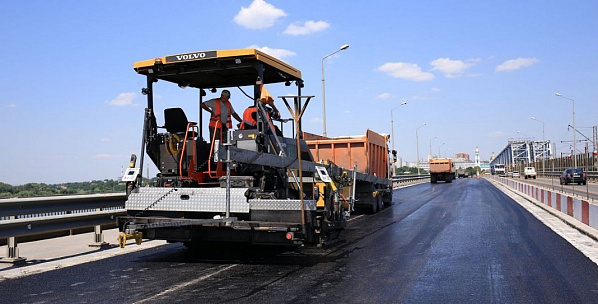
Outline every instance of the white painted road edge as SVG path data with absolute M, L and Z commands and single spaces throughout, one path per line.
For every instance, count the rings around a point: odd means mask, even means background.
M 533 202 L 533 199 L 521 193 L 515 191 L 510 188 L 492 180 L 486 179 L 490 182 L 497 188 L 515 201 L 529 212 L 548 227 L 576 248 L 586 256 L 593 262 L 598 265 L 598 231 L 580 222 L 575 219 L 556 211 L 552 211 L 542 204 Z

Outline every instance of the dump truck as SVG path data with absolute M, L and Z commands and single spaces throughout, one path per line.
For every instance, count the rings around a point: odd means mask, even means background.
M 383 135 L 367 129 L 365 135 L 349 136 L 342 136 L 331 138 L 309 133 L 304 131 L 303 136 L 315 159 L 320 161 L 327 160 L 341 167 L 348 168 L 353 168 L 355 171 L 363 173 L 371 177 L 371 180 L 365 180 L 357 181 L 356 192 L 354 196 L 356 198 L 355 206 L 370 213 L 375 213 L 381 210 L 385 205 L 390 207 L 392 200 L 392 184 L 388 178 L 390 165 L 388 153 L 388 135 Z M 375 177 L 386 177 L 381 180 Z
M 233 49 L 204 51 L 172 55 L 134 62 L 133 69 L 146 78 L 146 85 L 140 91 L 147 97 L 142 132 L 142 141 L 139 162 L 134 155 L 122 179 L 127 183 L 126 215 L 118 218 L 120 246 L 124 246 L 128 239 L 154 239 L 185 243 L 186 247 L 215 242 L 228 242 L 288 246 L 326 246 L 342 240 L 343 232 L 356 202 L 356 193 L 361 194 L 363 188 L 381 192 L 382 185 L 392 185 L 386 175 L 379 175 L 374 171 L 358 171 L 350 166 L 344 167 L 328 159 L 315 159 L 303 136 L 301 118 L 312 97 L 303 95 L 304 82 L 298 69 L 270 55 L 255 49 Z M 238 129 L 233 127 L 219 135 L 204 136 L 206 127 L 211 119 L 203 117 L 201 106 L 208 98 L 208 94 L 216 94 L 225 89 L 232 93 L 231 102 L 237 109 L 245 104 L 254 108 L 256 124 L 250 128 Z M 167 97 L 156 90 L 172 84 L 182 89 L 194 89 L 198 92 L 193 113 L 198 113 L 196 121 L 188 119 L 186 110 L 195 102 L 190 100 L 170 101 L 164 111 L 156 110 L 155 96 L 162 95 L 161 105 Z M 273 115 L 274 98 L 267 93 L 266 86 L 280 85 L 282 90 L 296 89 L 296 95 L 280 96 L 275 100 L 285 106 L 288 114 Z M 147 157 L 158 169 L 157 180 L 153 186 L 142 186 L 143 171 Z M 392 193 L 388 191 L 381 196 L 390 203 Z
M 455 177 L 455 171 L 454 166 L 450 158 L 437 158 L 429 160 L 430 174 L 430 179 L 431 183 L 437 183 L 437 181 L 443 181 L 450 184 Z

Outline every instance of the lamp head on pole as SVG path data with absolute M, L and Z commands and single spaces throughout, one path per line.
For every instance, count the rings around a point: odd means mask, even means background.
M 345 44 L 341 46 L 340 49 L 340 50 L 344 50 L 348 48 L 350 46 L 347 44 Z

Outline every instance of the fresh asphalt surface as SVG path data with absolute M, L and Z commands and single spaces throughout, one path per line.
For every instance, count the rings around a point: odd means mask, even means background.
M 484 179 L 459 179 L 450 184 L 422 184 L 394 191 L 393 205 L 374 215 L 355 216 L 348 225 L 345 242 L 329 249 L 280 250 L 275 248 L 221 247 L 210 250 L 188 250 L 178 244 L 170 244 L 111 258 L 0 282 L 1 303 L 317 303 L 598 303 L 598 266 L 577 249 Z

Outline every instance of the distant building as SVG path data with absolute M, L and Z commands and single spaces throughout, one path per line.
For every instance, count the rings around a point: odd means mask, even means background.
M 467 153 L 456 153 L 455 156 L 455 158 L 459 158 L 464 160 L 464 162 L 468 162 L 472 161 L 470 159 L 470 155 Z

